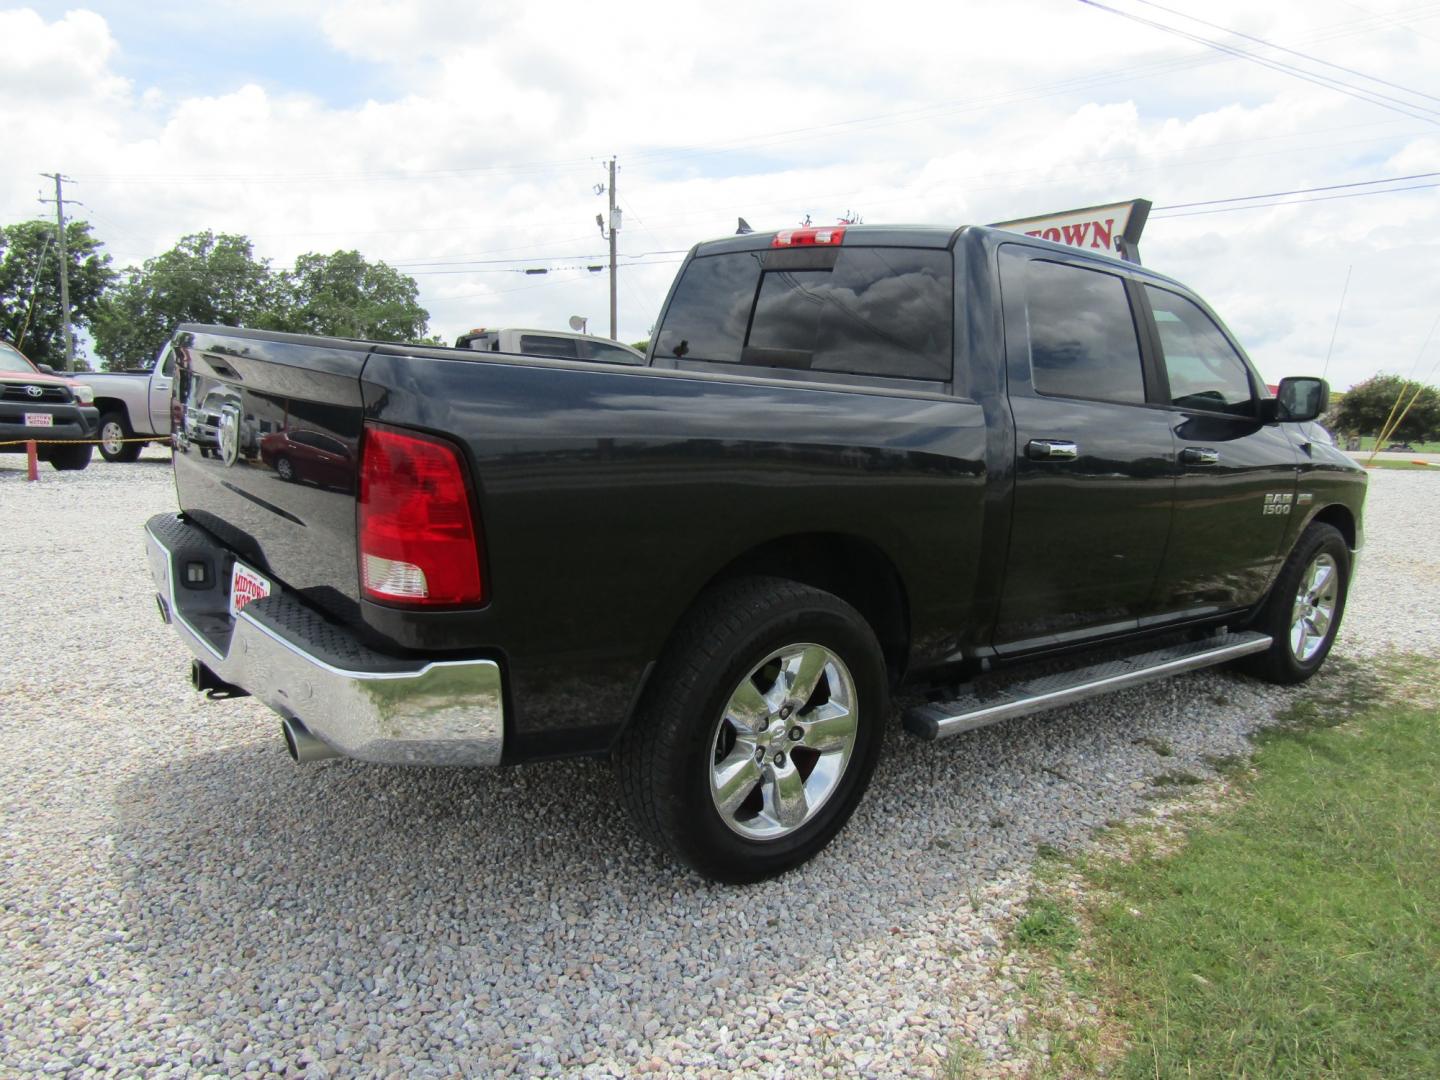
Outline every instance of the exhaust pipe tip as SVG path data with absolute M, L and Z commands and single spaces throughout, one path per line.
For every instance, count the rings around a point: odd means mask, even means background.
M 339 752 L 312 734 L 298 719 L 287 717 L 282 719 L 282 730 L 288 751 L 293 760 L 298 763 L 305 763 L 340 756 Z

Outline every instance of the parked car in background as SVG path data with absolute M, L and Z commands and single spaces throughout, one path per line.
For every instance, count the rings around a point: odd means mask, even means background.
M 0 341 L 0 452 L 25 452 L 27 440 L 37 441 L 37 456 L 59 470 L 83 470 L 90 461 L 92 448 L 88 441 L 96 437 L 98 418 L 90 388 L 76 380 L 59 375 L 46 366 L 35 365 L 17 347 Z
M 457 338 L 456 347 L 484 351 L 585 360 L 640 366 L 645 364 L 644 354 L 633 348 L 608 339 L 580 333 L 514 328 L 478 328 Z
M 157 356 L 150 368 L 142 370 L 79 374 L 75 377 L 93 391 L 95 404 L 100 416 L 99 431 L 101 457 L 110 462 L 129 462 L 137 459 L 147 441 L 168 441 L 171 431 L 170 401 L 174 359 L 172 349 L 168 344 Z
M 354 455 L 351 446 L 344 440 L 316 431 L 287 429 L 262 436 L 259 440 L 260 460 L 274 470 L 279 478 L 288 482 L 305 481 L 327 489 L 348 492 L 353 488 Z

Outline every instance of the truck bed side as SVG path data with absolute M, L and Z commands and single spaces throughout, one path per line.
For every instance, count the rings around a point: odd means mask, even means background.
M 979 405 L 944 395 L 795 383 L 766 378 L 617 368 L 595 364 L 210 330 L 193 335 L 185 400 L 235 410 L 241 450 L 233 464 L 206 449 L 200 429 L 177 457 L 177 486 L 186 515 L 335 620 L 360 626 L 373 646 L 403 655 L 495 657 L 507 672 L 507 756 L 543 755 L 556 735 L 555 749 L 602 748 L 614 736 L 675 623 L 707 583 L 744 560 L 824 558 L 859 591 L 874 574 L 899 579 L 904 662 L 924 662 L 949 648 L 945 631 L 967 624 L 984 513 L 986 425 Z M 354 483 L 366 421 L 429 432 L 460 444 L 476 487 L 489 599 L 484 608 L 417 612 L 362 600 L 356 574 Z M 327 481 L 282 481 L 260 445 L 298 427 L 326 436 L 350 453 L 346 472 Z

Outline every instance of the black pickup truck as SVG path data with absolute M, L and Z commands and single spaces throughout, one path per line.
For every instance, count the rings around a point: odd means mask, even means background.
M 147 523 L 160 610 L 194 653 L 193 683 L 213 696 L 253 694 L 277 711 L 296 760 L 342 755 L 388 764 L 499 765 L 574 754 L 611 754 L 636 823 L 698 872 L 726 881 L 758 880 L 809 859 L 845 824 L 874 771 L 892 691 L 914 692 L 904 726 L 928 740 L 1168 674 L 1237 659 L 1273 682 L 1308 679 L 1330 651 L 1361 541 L 1365 474 L 1309 428 L 1328 397 L 1320 379 L 1286 379 L 1273 397 L 1221 321 L 1184 285 L 1135 265 L 992 229 L 852 227 L 747 235 L 695 246 L 674 283 L 644 367 L 185 325 L 175 337 L 177 407 L 217 418 L 203 448 L 177 423 L 175 477 L 180 510 Z

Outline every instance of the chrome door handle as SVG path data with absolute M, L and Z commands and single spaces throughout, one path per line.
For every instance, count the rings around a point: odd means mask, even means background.
M 1072 441 L 1051 439 L 1031 439 L 1026 445 L 1026 456 L 1035 460 L 1073 460 L 1077 458 L 1079 453 L 1077 444 Z
M 1212 466 L 1219 464 L 1219 451 L 1212 448 L 1202 447 L 1187 447 L 1181 451 L 1180 457 L 1181 463 L 1193 465 Z

